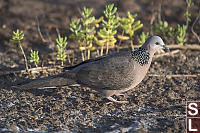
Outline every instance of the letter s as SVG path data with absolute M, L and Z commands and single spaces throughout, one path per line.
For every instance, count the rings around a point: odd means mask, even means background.
M 197 115 L 198 114 L 198 109 L 197 109 L 197 106 L 198 106 L 197 103 L 189 103 L 189 109 L 193 110 L 194 111 L 194 113 L 191 112 L 191 111 L 188 111 L 188 113 L 193 116 Z M 195 107 L 192 107 L 193 104 Z M 195 108 L 196 107 L 196 108 Z

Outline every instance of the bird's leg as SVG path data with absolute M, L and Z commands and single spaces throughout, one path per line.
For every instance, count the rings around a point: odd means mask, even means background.
M 113 102 L 116 103 L 120 103 L 120 104 L 124 103 L 128 103 L 128 101 L 118 101 L 110 96 L 111 97 L 107 97 L 108 100 L 113 101 L 111 102 L 106 103 L 109 104 Z

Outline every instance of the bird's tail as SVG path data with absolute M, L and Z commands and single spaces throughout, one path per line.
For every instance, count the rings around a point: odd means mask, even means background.
M 70 73 L 69 73 L 65 72 L 67 73 L 62 73 L 57 75 L 45 77 L 43 78 L 34 79 L 27 82 L 25 82 L 15 85 L 14 87 L 22 89 L 33 89 L 49 87 L 54 87 L 70 85 L 76 84 L 75 75 L 76 74 Z

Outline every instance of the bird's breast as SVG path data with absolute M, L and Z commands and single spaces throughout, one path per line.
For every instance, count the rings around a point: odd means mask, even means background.
M 139 84 L 141 81 L 142 83 L 142 81 L 147 73 L 150 66 L 150 64 L 148 64 L 144 66 L 137 65 L 139 66 L 136 65 L 136 71 L 135 69 L 132 73 L 132 82 L 128 88 L 126 89 L 128 90 L 133 88 Z

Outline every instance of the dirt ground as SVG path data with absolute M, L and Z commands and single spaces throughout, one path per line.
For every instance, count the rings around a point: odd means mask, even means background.
M 186 128 L 185 121 L 186 117 L 185 110 L 185 103 L 189 100 L 200 100 L 200 76 L 192 77 L 172 77 L 168 76 L 158 77 L 152 75 L 200 75 L 200 52 L 197 50 L 181 50 L 175 54 L 171 55 L 154 58 L 152 64 L 148 73 L 144 80 L 135 88 L 127 93 L 123 96 L 115 97 L 119 100 L 126 100 L 130 103 L 124 104 L 105 104 L 109 101 L 103 98 L 96 92 L 90 88 L 78 87 L 71 87 L 67 86 L 63 87 L 41 90 L 22 90 L 10 87 L 11 85 L 31 78 L 42 77 L 66 71 L 61 68 L 53 69 L 60 64 L 56 60 L 56 47 L 55 40 L 57 37 L 57 31 L 64 36 L 69 36 L 69 23 L 72 18 L 80 17 L 80 11 L 84 6 L 94 8 L 94 15 L 97 17 L 101 16 L 105 6 L 109 3 L 114 3 L 118 7 L 119 15 L 125 15 L 127 11 L 138 13 L 138 17 L 145 26 L 135 34 L 137 44 L 137 38 L 141 31 L 150 31 L 152 17 L 158 12 L 159 0 L 146 1 L 128 0 L 111 1 L 97 0 L 41 0 L 1 0 L 0 3 L 0 96 L 0 132 L 70 132 L 105 132 L 109 133 L 126 132 L 135 132 L 139 133 L 148 132 L 185 132 Z M 9 42 L 10 35 L 15 29 L 20 29 L 24 31 L 25 37 L 23 41 L 23 48 L 28 56 L 30 49 L 39 50 L 40 58 L 41 59 L 40 66 L 47 67 L 47 70 L 37 73 L 27 74 L 21 71 L 25 69 L 23 57 L 17 45 L 13 44 Z M 184 20 L 185 4 L 183 0 L 165 0 L 162 4 L 162 20 L 167 20 L 170 25 L 184 24 Z M 65 62 L 65 66 L 71 66 L 80 62 L 80 52 L 77 51 L 77 46 L 73 41 L 69 39 L 67 48 L 69 53 L 71 50 L 70 59 L 74 54 L 74 59 L 73 63 Z M 192 14 L 191 18 L 192 22 L 196 19 L 200 5 L 196 0 L 192 10 Z M 198 42 L 190 31 L 188 31 L 187 40 L 187 44 L 198 44 Z M 38 27 L 37 18 L 43 36 L 46 41 L 42 40 L 38 32 Z M 200 31 L 200 23 L 198 22 L 194 29 L 196 31 Z M 166 44 L 176 43 L 164 37 Z M 123 43 L 124 46 L 129 46 L 129 43 Z M 117 52 L 114 48 L 110 53 Z M 122 46 L 122 50 L 128 50 Z

